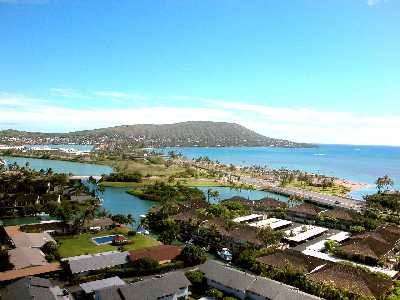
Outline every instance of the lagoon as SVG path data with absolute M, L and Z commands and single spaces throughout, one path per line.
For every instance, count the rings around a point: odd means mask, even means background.
M 245 198 L 249 200 L 259 200 L 266 197 L 272 198 L 284 202 L 288 202 L 288 197 L 264 191 L 258 190 L 250 190 L 242 189 L 240 190 L 228 187 L 196 187 L 203 192 L 207 198 L 207 193 L 208 189 L 219 192 L 219 196 L 215 199 L 210 197 L 210 203 L 217 203 L 223 200 L 231 198 L 235 196 L 239 196 Z

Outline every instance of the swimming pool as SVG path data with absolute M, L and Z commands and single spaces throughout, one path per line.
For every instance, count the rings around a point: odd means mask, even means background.
M 114 238 L 117 235 L 110 235 L 106 236 L 96 237 L 92 238 L 93 242 L 97 245 L 101 245 L 110 244 L 112 243 Z

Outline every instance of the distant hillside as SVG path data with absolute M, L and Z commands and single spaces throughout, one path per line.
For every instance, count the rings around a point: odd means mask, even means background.
M 80 142 L 89 140 L 97 143 L 111 141 L 131 142 L 146 147 L 174 147 L 197 146 L 221 147 L 232 146 L 260 146 L 283 147 L 312 147 L 310 144 L 297 143 L 290 141 L 266 137 L 237 124 L 222 122 L 195 121 L 181 123 L 157 125 L 152 124 L 128 125 L 97 129 L 73 132 L 65 134 L 48 134 L 38 133 L 18 132 L 11 130 L 0 132 L 0 136 L 2 135 L 31 137 L 44 138 L 56 137 L 57 142 L 61 142 L 60 139 L 64 142 Z

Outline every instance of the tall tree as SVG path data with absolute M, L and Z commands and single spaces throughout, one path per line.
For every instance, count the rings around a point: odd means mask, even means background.
M 382 191 L 386 191 L 391 187 L 394 185 L 394 181 L 387 175 L 378 178 L 375 183 L 378 190 L 378 193 L 381 193 Z

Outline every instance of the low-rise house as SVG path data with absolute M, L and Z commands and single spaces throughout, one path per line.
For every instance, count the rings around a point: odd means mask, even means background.
M 69 293 L 59 287 L 54 285 L 47 279 L 36 277 L 30 277 L 30 276 L 19 280 L 9 285 L 2 291 L 1 296 L 1 300 L 72 300 L 73 298 L 69 294 Z
M 400 227 L 394 226 L 388 226 L 384 227 L 380 227 L 374 231 L 354 236 L 348 241 L 337 248 L 337 254 L 341 256 L 368 264 L 376 265 L 377 264 L 392 265 L 396 262 L 394 250 L 396 246 L 400 244 Z
M 158 278 L 153 278 L 141 281 L 128 285 L 120 287 L 116 287 L 106 288 L 95 292 L 95 300 L 155 300 L 162 299 L 169 300 L 186 299 L 189 293 L 190 282 L 185 276 L 183 272 L 178 271 L 176 272 L 172 272 L 165 274 Z
M 268 218 L 253 223 L 249 223 L 249 227 L 250 226 L 258 228 L 264 228 L 268 227 L 272 229 L 282 229 L 287 227 L 291 225 L 292 223 L 292 221 L 285 220 L 281 219 L 273 218 Z
M 98 291 L 106 288 L 117 287 L 125 286 L 127 284 L 123 280 L 116 276 L 114 277 L 108 278 L 100 280 L 88 282 L 80 284 L 80 287 L 83 291 L 86 296 L 88 296 L 95 297 L 95 293 Z
M 303 273 L 307 273 L 311 272 L 317 268 L 327 263 L 327 261 L 317 258 L 305 255 L 302 253 L 295 250 L 290 249 L 286 249 L 286 250 L 272 254 L 260 257 L 256 259 L 260 264 L 268 266 L 277 269 L 282 269 L 288 266 L 298 271 Z
M 85 220 L 85 221 L 82 227 L 83 231 L 96 231 L 107 230 L 111 229 L 114 225 L 114 222 L 109 218 L 106 217 L 102 218 L 97 218 Z
M 316 219 L 318 215 L 323 209 L 317 206 L 308 203 L 304 203 L 297 206 L 291 207 L 287 209 L 286 213 L 288 218 L 293 221 L 298 222 L 302 222 L 312 224 L 314 224 Z
M 320 298 L 316 297 L 300 291 L 296 288 L 267 278 L 257 276 L 234 269 L 216 261 L 209 260 L 198 268 L 203 272 L 209 287 L 218 289 L 227 294 L 232 295 L 239 299 L 260 300 L 281 300 L 285 299 L 302 300 L 315 300 Z
M 199 270 L 204 273 L 209 287 L 215 288 L 222 291 L 227 294 L 232 295 L 240 299 L 245 299 L 247 291 L 252 283 L 256 280 L 256 276 L 228 267 L 218 262 L 212 260 L 208 260 L 207 262 L 199 267 Z
M 223 200 L 226 201 L 235 202 L 253 210 L 260 211 L 271 211 L 287 207 L 287 204 L 283 202 L 270 198 L 264 198 L 257 200 L 250 200 L 243 197 L 239 197 L 238 196 Z
M 321 298 L 305 293 L 294 287 L 266 278 L 258 277 L 250 286 L 247 291 L 247 299 L 252 300 L 308 300 L 322 300 Z
M 168 263 L 177 258 L 180 254 L 182 250 L 180 247 L 171 245 L 159 245 L 156 246 L 145 248 L 129 252 L 129 259 L 133 262 L 141 258 L 149 257 L 155 260 L 160 264 Z
M 311 225 L 304 225 L 285 231 L 285 240 L 287 241 L 292 245 L 297 245 L 316 238 L 320 236 L 329 230 L 329 229 L 322 227 Z
M 244 223 L 248 223 L 260 221 L 264 218 L 264 216 L 260 214 L 250 214 L 252 215 L 248 215 L 235 218 L 232 221 L 234 222 L 243 224 Z
M 52 242 L 56 243 L 54 239 L 46 232 L 36 233 L 28 233 L 21 231 L 19 226 L 8 226 L 3 228 L 4 229 L 12 245 L 17 248 L 19 247 L 40 248 L 48 242 Z
M 14 265 L 14 269 L 19 270 L 17 269 L 22 269 L 35 266 L 43 266 L 47 264 L 47 261 L 44 254 L 41 250 L 34 248 L 22 247 L 12 249 L 8 251 L 10 262 Z
M 367 297 L 374 297 L 379 298 L 386 294 L 393 286 L 393 282 L 389 280 L 350 266 L 337 263 L 330 263 L 307 275 L 310 280 L 320 283 L 332 285 L 337 288 L 342 290 L 346 290 L 352 294 Z
M 327 221 L 336 222 L 335 226 L 342 228 L 342 229 L 346 229 L 353 225 L 357 218 L 357 213 L 351 210 L 337 207 L 332 209 L 326 210 L 319 213 L 319 217 L 321 222 Z
M 79 276 L 83 276 L 88 274 L 92 271 L 104 269 L 118 266 L 122 266 L 128 263 L 128 257 L 129 253 L 127 251 L 123 252 L 113 251 L 108 252 L 104 252 L 96 254 L 90 255 L 84 255 L 73 257 L 65 258 L 61 261 L 67 265 L 69 272 L 73 275 Z
M 21 278 L 29 276 L 50 275 L 54 275 L 58 273 L 62 269 L 60 265 L 61 264 L 57 262 L 55 263 L 49 263 L 45 265 L 39 266 L 35 266 L 22 269 L 15 269 L 3 272 L 0 272 L 0 282 L 8 282 Z

